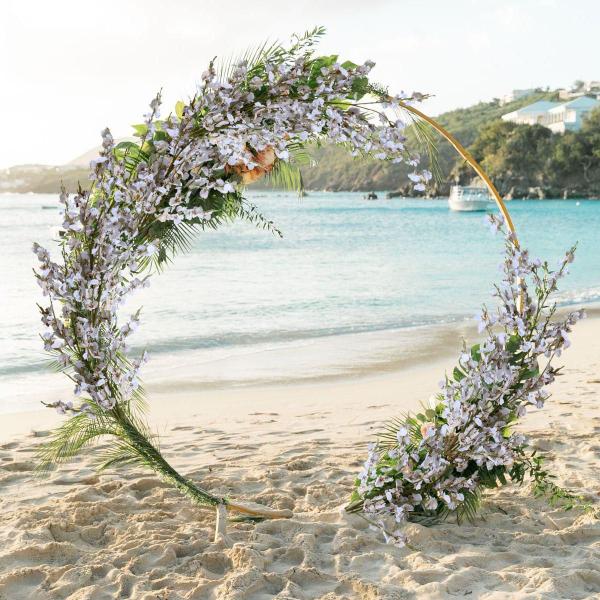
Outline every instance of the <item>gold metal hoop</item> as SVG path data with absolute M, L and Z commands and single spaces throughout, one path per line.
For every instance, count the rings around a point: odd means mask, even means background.
M 490 193 L 493 197 L 503 217 L 508 229 L 513 235 L 514 244 L 518 249 L 519 243 L 514 224 L 507 208 L 502 198 L 490 178 L 468 150 L 448 131 L 434 119 L 428 116 L 419 110 L 403 102 L 398 102 L 401 107 L 426 122 L 448 141 L 463 158 L 483 180 Z M 522 312 L 524 301 L 523 293 L 522 291 L 517 300 L 517 308 L 519 312 Z
M 449 132 L 436 121 L 419 110 L 407 104 L 400 102 L 400 106 L 407 111 L 417 116 L 426 122 L 448 141 L 481 178 L 483 180 L 494 199 L 505 221 L 508 228 L 514 236 L 517 246 L 518 242 L 514 225 L 505 203 L 490 178 L 468 150 Z

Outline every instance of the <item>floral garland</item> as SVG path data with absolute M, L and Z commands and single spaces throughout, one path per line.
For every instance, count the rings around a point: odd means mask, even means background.
M 526 437 L 512 429 L 531 407 L 542 408 L 549 395 L 545 388 L 554 381 L 559 369 L 552 366 L 552 360 L 569 346 L 568 335 L 573 325 L 584 316 L 584 311 L 574 311 L 561 318 L 556 317 L 556 304 L 549 304 L 549 296 L 557 290 L 557 282 L 567 273 L 575 248 L 570 249 L 554 272 L 546 262 L 531 258 L 527 250 L 520 248 L 514 235 L 510 231 L 506 234 L 502 281 L 494 290 L 499 306 L 495 312 L 484 306 L 479 316 L 479 333 L 486 334 L 482 342 L 470 348 L 465 346 L 453 373 L 441 383 L 441 389 L 423 413 L 395 420 L 389 424 L 377 443 L 370 445 L 368 457 L 360 474 L 348 510 L 360 512 L 382 531 L 387 540 L 403 547 L 407 540 L 400 526 L 409 520 L 429 524 L 455 513 L 459 521 L 464 517 L 473 519 L 483 489 L 505 484 L 508 478 L 522 484 L 527 473 L 534 480 L 534 493 L 549 496 L 551 500 L 566 500 L 569 507 L 579 498 L 555 485 L 543 467 L 541 458 L 528 451 Z M 502 219 L 491 216 L 489 220 L 493 229 L 505 231 Z
M 197 230 L 219 226 L 223 221 L 241 217 L 276 232 L 276 228 L 243 198 L 243 185 L 269 173 L 298 181 L 293 165 L 298 162 L 307 143 L 325 140 L 346 146 L 351 154 L 416 166 L 419 158 L 406 148 L 405 119 L 387 116 L 424 96 L 393 97 L 367 79 L 374 63 L 339 62 L 336 56 L 314 56 L 312 47 L 324 30 L 318 29 L 296 39 L 289 49 L 276 43 L 219 72 L 212 62 L 190 102 L 177 104 L 175 112 L 160 120 L 160 95 L 154 99 L 142 125 L 134 126 L 140 141 L 115 144 L 109 129 L 103 130 L 101 155 L 91 163 L 91 190 L 61 195 L 63 221 L 60 233 L 60 260 L 54 261 L 47 249 L 33 245 L 40 264 L 35 277 L 50 302 L 40 309 L 45 330 L 42 336 L 45 350 L 53 355 L 55 366 L 73 381 L 75 399 L 61 400 L 48 405 L 70 416 L 41 451 L 43 468 L 69 459 L 100 436 L 113 436 L 111 450 L 101 457 L 101 467 L 136 462 L 154 470 L 199 504 L 233 505 L 229 500 L 212 495 L 181 475 L 166 462 L 140 412 L 143 395 L 138 379 L 146 354 L 131 360 L 127 355 L 127 340 L 140 321 L 139 311 L 123 320 L 118 309 L 133 291 L 149 284 L 149 275 L 171 258 Z M 432 175 L 426 170 L 410 176 L 420 190 Z

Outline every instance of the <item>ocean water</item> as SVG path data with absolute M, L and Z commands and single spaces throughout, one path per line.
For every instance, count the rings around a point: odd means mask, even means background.
M 359 193 L 313 193 L 302 199 L 293 194 L 274 192 L 249 193 L 249 199 L 283 231 L 283 240 L 243 222 L 199 235 L 191 252 L 179 256 L 165 272 L 152 278 L 150 287 L 134 295 L 123 310 L 128 313 L 143 305 L 141 326 L 132 341 L 133 353 L 147 347 L 151 358 L 144 377 L 155 386 L 218 386 L 342 375 L 370 366 L 383 365 L 418 352 L 425 356 L 435 341 L 430 332 L 441 326 L 470 318 L 489 297 L 501 257 L 502 239 L 492 235 L 483 223 L 483 213 L 450 213 L 444 200 L 429 201 L 406 199 L 365 201 Z M 35 303 L 43 299 L 30 271 L 34 264 L 31 243 L 50 244 L 60 221 L 55 195 L 0 195 L 0 299 L 0 413 L 37 408 L 39 401 L 70 394 L 66 378 L 49 372 L 38 336 L 41 328 Z M 561 303 L 590 305 L 600 300 L 600 202 L 582 201 L 515 201 L 508 204 L 522 242 L 536 255 L 556 261 L 569 246 L 578 242 L 577 258 L 558 298 Z

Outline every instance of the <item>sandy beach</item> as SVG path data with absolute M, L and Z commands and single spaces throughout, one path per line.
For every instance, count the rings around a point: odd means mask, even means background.
M 0 600 L 600 600 L 600 142 L 599 1 L 527 0 L 431 2 L 313 2 L 169 2 L 96 2 L 7 0 L 0 13 L 4 145 L 0 150 Z
M 369 442 L 386 419 L 416 407 L 430 396 L 458 351 L 458 338 L 440 356 L 384 372 L 312 383 L 204 390 L 170 388 L 168 383 L 149 387 L 151 423 L 161 435 L 163 453 L 176 467 L 218 494 L 293 510 L 294 518 L 253 524 L 229 522 L 227 538 L 213 543 L 214 511 L 198 509 L 147 472 L 132 468 L 96 474 L 92 452 L 55 471 L 46 479 L 33 479 L 33 452 L 59 418 L 49 410 L 2 416 L 0 430 L 0 600 L 36 599 L 90 600 L 128 598 L 151 600 L 208 599 L 429 599 L 463 597 L 489 599 L 600 598 L 600 521 L 593 514 L 556 509 L 529 495 L 528 489 L 511 486 L 487 494 L 477 523 L 459 526 L 451 521 L 428 529 L 411 523 L 407 529 L 413 549 L 388 547 L 362 520 L 343 511 Z M 581 323 L 573 336 L 573 345 L 561 359 L 564 370 L 545 409 L 528 415 L 522 425 L 533 445 L 548 457 L 559 483 L 584 495 L 590 501 L 600 503 L 600 410 L 600 318 L 592 317 Z

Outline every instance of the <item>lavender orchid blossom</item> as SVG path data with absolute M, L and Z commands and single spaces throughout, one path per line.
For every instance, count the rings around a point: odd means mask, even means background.
M 538 492 L 572 502 L 576 497 L 555 485 L 543 469 L 541 459 L 528 451 L 526 437 L 513 428 L 531 407 L 542 408 L 549 395 L 546 388 L 554 381 L 558 371 L 552 363 L 569 344 L 568 336 L 574 324 L 585 315 L 580 309 L 559 317 L 556 304 L 548 301 L 574 257 L 574 247 L 567 252 L 555 271 L 545 262 L 531 258 L 527 250 L 520 247 L 512 233 L 506 232 L 501 218 L 489 216 L 493 230 L 505 232 L 505 253 L 502 265 L 503 277 L 494 294 L 499 307 L 493 311 L 484 306 L 478 317 L 479 331 L 485 338 L 470 349 L 464 346 L 456 368 L 441 384 L 441 389 L 423 413 L 392 421 L 378 443 L 370 445 L 367 459 L 359 476 L 349 510 L 360 511 L 382 531 L 387 539 L 400 546 L 407 542 L 401 526 L 408 521 L 432 523 L 454 512 L 460 518 L 474 516 L 482 489 L 507 483 L 507 477 L 520 484 L 529 472 Z

